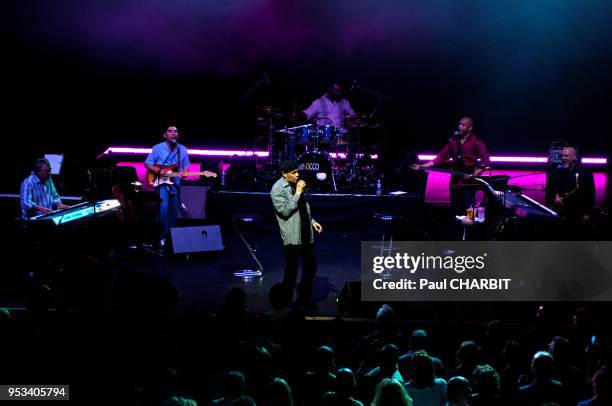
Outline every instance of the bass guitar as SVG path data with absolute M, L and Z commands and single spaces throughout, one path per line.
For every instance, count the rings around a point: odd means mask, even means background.
M 461 171 L 456 169 L 452 169 L 432 167 L 424 167 L 420 166 L 418 169 L 411 165 L 411 169 L 416 171 L 435 172 L 449 173 L 450 175 L 458 178 L 451 186 L 453 189 L 457 188 L 468 187 L 475 185 L 474 180 L 475 176 L 468 171 Z M 468 175 L 470 179 L 465 179 L 463 175 Z
M 172 178 L 186 176 L 203 176 L 216 178 L 217 174 L 209 171 L 193 172 L 176 172 L 177 164 L 168 166 L 154 165 L 155 171 L 147 170 L 146 181 L 149 186 L 156 188 L 162 185 L 174 185 Z

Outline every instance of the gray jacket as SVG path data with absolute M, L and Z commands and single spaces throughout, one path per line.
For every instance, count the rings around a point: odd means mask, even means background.
M 299 195 L 293 193 L 291 185 L 284 178 L 280 178 L 273 186 L 270 193 L 284 245 L 297 245 L 301 244 L 301 220 L 298 207 Z M 313 230 L 310 226 L 309 230 L 310 238 L 310 243 L 314 242 Z M 310 205 L 306 203 L 307 212 L 310 218 Z M 311 216 L 310 221 L 311 225 L 316 222 Z

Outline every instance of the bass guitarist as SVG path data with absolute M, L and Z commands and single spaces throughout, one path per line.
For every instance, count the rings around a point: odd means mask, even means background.
M 176 126 L 168 126 L 163 136 L 164 141 L 158 144 L 154 145 L 151 152 L 145 160 L 145 166 L 149 172 L 158 177 L 165 177 L 171 174 L 174 167 L 174 172 L 183 173 L 190 165 L 187 148 L 183 145 L 178 143 L 179 133 Z M 165 239 L 170 229 L 175 226 L 180 202 L 180 186 L 181 176 L 175 176 L 172 182 L 162 184 L 157 188 L 157 192 L 161 200 L 159 209 L 160 237 L 159 245 L 162 250 L 165 245 Z
M 571 145 L 563 148 L 561 157 L 562 163 L 549 177 L 547 187 L 547 203 L 561 215 L 570 230 L 570 234 L 575 234 L 591 222 L 591 216 L 595 202 L 595 187 L 593 173 L 579 163 L 577 149 Z M 570 237 L 576 237 L 577 235 L 570 235 Z
M 473 120 L 469 117 L 464 117 L 459 122 L 457 130 L 434 160 L 421 165 L 413 165 L 412 168 L 417 170 L 425 168 L 435 167 L 452 161 L 453 170 L 450 181 L 450 193 L 451 205 L 456 214 L 466 215 L 466 209 L 473 205 L 477 187 L 474 183 L 473 178 L 481 174 L 490 164 L 490 157 L 486 145 L 473 132 Z

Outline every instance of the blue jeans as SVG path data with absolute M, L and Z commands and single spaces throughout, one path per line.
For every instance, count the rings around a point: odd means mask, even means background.
M 165 239 L 170 229 L 176 226 L 177 215 L 180 202 L 180 194 L 177 187 L 163 185 L 158 188 L 158 194 L 161 200 L 160 205 L 159 219 L 160 227 L 160 237 Z

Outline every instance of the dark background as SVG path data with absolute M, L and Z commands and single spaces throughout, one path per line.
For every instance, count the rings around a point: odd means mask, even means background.
M 412 150 L 435 152 L 443 145 L 463 114 L 475 119 L 475 132 L 484 138 L 492 152 L 546 154 L 552 140 L 575 141 L 585 155 L 600 156 L 607 153 L 612 101 L 612 33 L 611 2 L 555 0 L 527 1 L 476 0 L 400 1 L 319 0 L 103 1 L 79 0 L 41 1 L 2 1 L 2 109 L 4 137 L 10 139 L 5 151 L 11 171 L 4 192 L 14 192 L 36 157 L 46 153 L 61 153 L 89 162 L 109 145 L 151 145 L 158 142 L 167 124 L 177 124 L 187 146 L 249 146 L 256 132 L 254 106 L 269 102 L 287 114 L 304 108 L 323 93 L 332 80 L 341 80 L 347 90 L 353 81 L 389 95 L 392 99 L 381 104 L 367 93 L 346 91 L 355 108 L 366 114 L 378 106 L 394 161 Z M 244 102 L 239 98 L 267 72 L 271 84 L 259 88 Z

